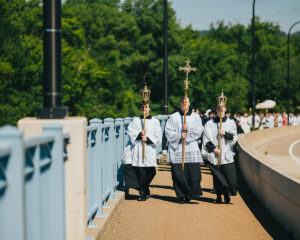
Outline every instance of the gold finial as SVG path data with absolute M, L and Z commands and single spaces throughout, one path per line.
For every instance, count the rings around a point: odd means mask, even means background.
M 185 67 L 181 67 L 180 65 L 179 70 L 182 71 L 182 70 L 186 72 L 186 78 L 184 82 L 185 84 L 185 89 L 188 89 L 189 79 L 188 81 L 188 76 L 191 71 L 196 71 L 196 69 L 194 66 L 193 69 L 190 65 L 190 60 L 186 60 L 186 65 Z
M 221 94 L 218 98 L 217 96 L 218 105 L 222 106 L 226 106 L 227 98 L 225 95 L 224 97 L 223 88 Z
M 150 89 L 148 89 L 146 81 L 144 83 L 144 88 L 140 90 L 141 96 L 142 96 L 142 100 L 144 103 L 149 102 L 150 98 L 150 93 L 151 93 Z

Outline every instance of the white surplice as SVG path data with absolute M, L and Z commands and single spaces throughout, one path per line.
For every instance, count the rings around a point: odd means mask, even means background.
M 143 164 L 142 158 L 143 144 L 141 140 L 136 140 L 143 128 L 143 118 L 135 117 L 129 125 L 128 128 L 128 134 L 132 143 L 131 153 L 132 159 L 132 166 L 143 167 L 157 167 L 156 154 L 156 147 L 161 143 L 162 137 L 160 124 L 158 119 L 151 117 L 151 119 L 147 118 L 145 124 L 146 134 L 147 138 L 151 141 L 151 144 L 145 143 L 145 158 Z
M 218 155 L 213 152 L 209 152 L 206 148 L 206 144 L 209 142 L 213 143 L 216 148 L 218 148 L 219 144 L 219 131 L 220 123 L 213 120 L 211 120 L 206 123 L 203 136 L 202 155 L 208 159 L 208 161 L 214 165 L 218 165 Z M 233 135 L 233 139 L 231 140 L 226 139 L 223 135 L 221 139 L 221 144 L 222 152 L 220 162 L 221 165 L 230 163 L 234 162 L 234 154 L 233 147 L 237 140 L 237 129 L 236 125 L 234 121 L 230 119 L 226 119 L 226 121 L 222 123 L 222 130 L 226 132 L 230 133 Z
M 165 134 L 168 141 L 168 163 L 182 163 L 182 151 L 183 147 L 181 138 L 183 121 L 184 116 L 179 113 L 180 112 L 176 112 L 171 115 L 166 124 L 165 129 Z M 191 163 L 202 162 L 202 157 L 199 148 L 197 140 L 200 138 L 203 131 L 204 130 L 201 119 L 199 115 L 195 113 L 190 113 L 192 114 L 186 116 L 186 124 L 188 127 L 186 138 L 186 143 L 185 147 L 184 160 L 185 163 Z
M 129 140 L 125 147 L 123 151 L 122 157 L 121 157 L 123 164 L 132 164 L 132 152 L 133 146 L 130 140 Z

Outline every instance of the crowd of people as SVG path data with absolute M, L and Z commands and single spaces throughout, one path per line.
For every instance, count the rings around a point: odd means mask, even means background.
M 260 114 L 255 113 L 254 120 L 254 128 L 257 129 L 262 130 L 267 128 L 282 127 L 290 125 L 300 125 L 300 113 L 297 114 L 289 113 L 289 120 L 286 112 L 281 113 L 275 112 L 271 112 L 269 113 L 258 113 Z M 226 112 L 226 117 L 232 119 L 236 122 L 237 126 L 238 133 L 249 133 L 252 128 L 252 118 L 253 118 L 252 114 L 248 115 L 248 113 L 243 113 L 231 114 L 230 112 Z M 207 121 L 216 117 L 216 112 L 209 109 L 205 112 L 201 112 L 200 113 L 198 109 L 194 111 L 199 114 L 201 118 L 204 126 Z

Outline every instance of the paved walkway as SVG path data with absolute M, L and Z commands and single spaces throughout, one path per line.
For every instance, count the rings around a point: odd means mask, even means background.
M 208 168 L 202 166 L 202 186 L 204 193 L 202 197 L 198 200 L 192 200 L 190 203 L 181 205 L 176 202 L 175 194 L 172 185 L 170 169 L 169 165 L 159 165 L 156 176 L 153 181 L 151 186 L 151 198 L 145 202 L 140 202 L 136 201 L 138 193 L 132 189 L 130 193 L 134 195 L 133 200 L 124 200 L 112 220 L 108 228 L 101 239 L 106 240 L 181 240 L 205 239 L 222 240 L 234 239 L 238 240 L 243 239 L 291 239 L 275 219 L 271 217 L 261 205 L 251 194 L 244 183 L 240 180 L 240 192 L 237 197 L 232 197 L 232 204 L 214 204 L 215 194 L 211 194 L 212 182 L 212 177 Z

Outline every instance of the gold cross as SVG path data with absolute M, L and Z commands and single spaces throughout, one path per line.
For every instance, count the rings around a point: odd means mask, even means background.
M 192 71 L 196 71 L 196 69 L 194 66 L 193 69 L 190 65 L 190 60 L 186 60 L 186 65 L 185 67 L 181 67 L 180 65 L 179 70 L 182 71 L 182 70 L 186 72 L 186 78 L 184 82 L 185 84 L 185 89 L 188 89 L 188 85 L 189 81 L 188 78 L 188 74 Z

